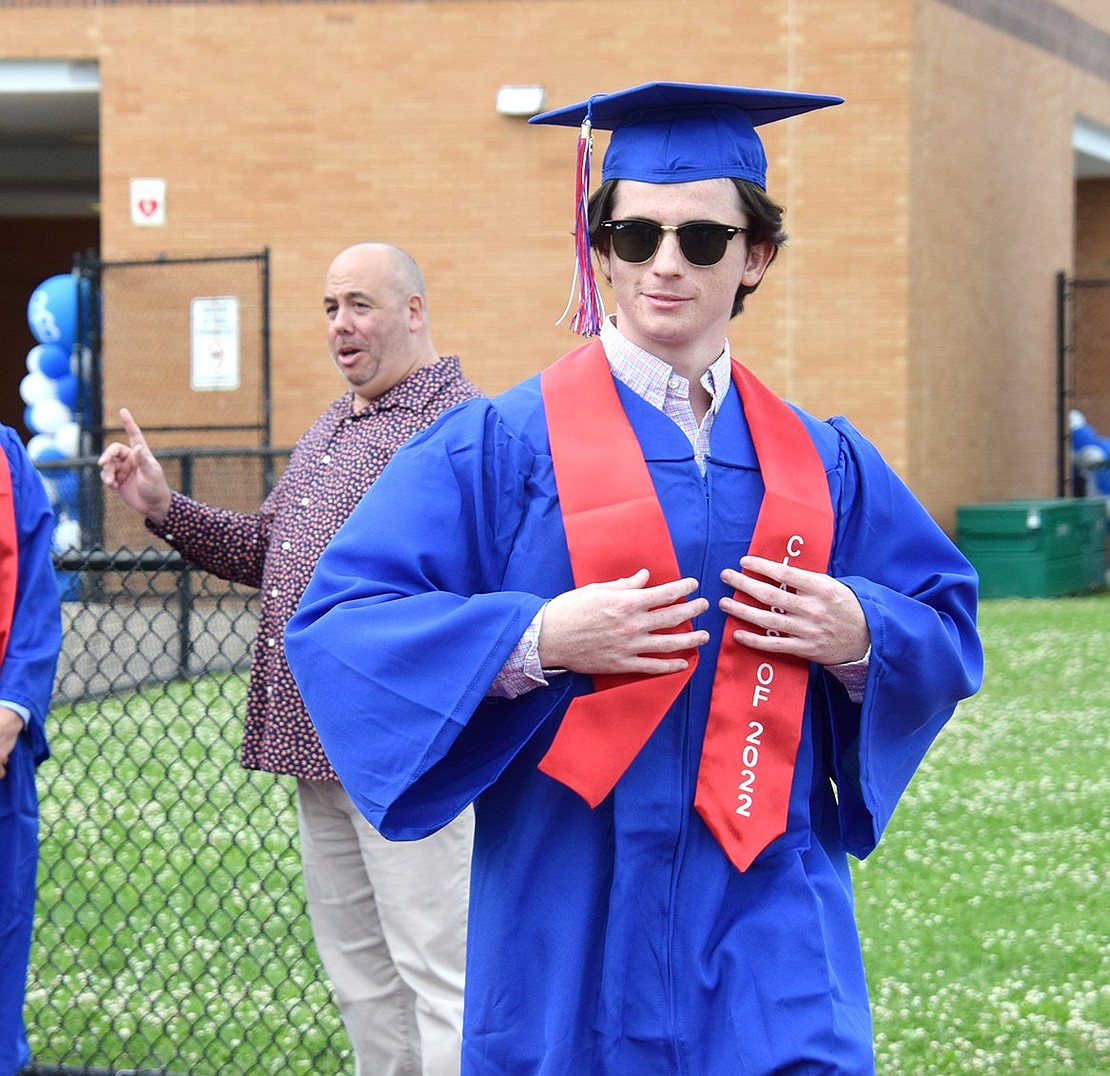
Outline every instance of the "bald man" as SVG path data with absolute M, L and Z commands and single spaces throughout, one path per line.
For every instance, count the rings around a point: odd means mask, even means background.
M 145 518 L 148 529 L 178 550 L 187 560 L 225 579 L 260 588 L 260 615 L 251 668 L 241 765 L 295 778 L 305 886 L 315 938 L 354 1049 L 357 1076 L 458 1076 L 460 1059 L 466 924 L 473 820 L 469 813 L 423 841 L 399 843 L 386 842 L 351 803 L 324 752 L 286 662 L 282 637 L 321 552 L 399 447 L 456 403 L 483 395 L 462 373 L 457 356 L 440 357 L 432 340 L 422 274 L 411 256 L 386 244 L 360 243 L 339 253 L 327 271 L 323 302 L 330 356 L 348 387 L 296 443 L 283 476 L 255 515 L 214 508 L 171 490 L 138 425 L 126 409 L 119 412 L 130 444 L 112 443 L 100 459 L 102 481 Z

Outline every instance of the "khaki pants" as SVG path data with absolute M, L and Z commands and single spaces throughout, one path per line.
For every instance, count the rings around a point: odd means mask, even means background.
M 365 820 L 338 783 L 298 780 L 298 809 L 304 878 L 316 945 L 332 985 L 356 1058 L 356 1076 L 458 1076 L 460 1067 L 466 929 L 474 813 L 470 809 L 440 832 L 416 842 L 388 842 Z

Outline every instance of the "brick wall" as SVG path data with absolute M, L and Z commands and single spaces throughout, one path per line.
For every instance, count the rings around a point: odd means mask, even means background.
M 1049 492 L 1052 479 L 1053 274 L 1072 259 L 1071 119 L 1078 110 L 1110 126 L 1105 80 L 944 2 L 713 0 L 676 6 L 673 0 L 450 0 L 398 3 L 121 4 L 0 10 L 0 56 L 98 59 L 101 77 L 102 256 L 107 260 L 272 250 L 274 441 L 291 442 L 342 386 L 324 350 L 320 297 L 325 268 L 337 249 L 364 238 L 394 242 L 414 254 L 426 273 L 435 339 L 441 351 L 458 351 L 472 377 L 491 393 L 533 373 L 577 341 L 553 323 L 565 304 L 571 276 L 574 131 L 537 127 L 495 113 L 495 93 L 503 83 L 542 83 L 551 107 L 654 78 L 763 85 L 844 95 L 847 105 L 765 128 L 771 193 L 785 203 L 791 242 L 730 334 L 735 352 L 777 388 L 817 414 L 846 413 L 873 439 L 947 527 L 957 502 Z M 151 175 L 167 182 L 167 225 L 139 228 L 129 221 L 129 180 Z M 144 410 L 117 368 L 106 403 Z M 181 385 L 184 416 L 210 405 L 187 392 L 187 372 L 174 367 L 164 377 Z
M 1032 4 L 1028 11 L 1048 19 L 1038 27 L 1022 26 L 1009 33 L 959 11 L 999 5 L 965 3 L 923 5 L 918 17 L 913 128 L 915 133 L 910 194 L 911 350 L 913 362 L 907 396 L 908 472 L 915 490 L 945 519 L 950 508 L 962 502 L 1054 494 L 1056 469 L 1056 274 L 1073 266 L 1075 185 L 1071 144 L 1073 118 L 1078 112 L 1109 119 L 1105 78 L 1067 62 L 1038 31 L 1057 30 L 1066 44 L 1067 17 L 1062 5 Z M 1110 74 L 1110 48 L 1104 56 Z

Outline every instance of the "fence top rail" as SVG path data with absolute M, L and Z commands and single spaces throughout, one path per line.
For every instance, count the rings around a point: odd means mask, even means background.
M 292 449 L 288 446 L 235 446 L 233 447 L 199 447 L 175 449 L 158 449 L 157 455 L 160 460 L 177 460 L 202 457 L 207 458 L 276 458 L 290 455 Z M 77 468 L 98 466 L 98 456 L 80 456 L 61 460 L 42 460 L 34 462 L 36 469 L 43 472 L 64 471 Z
M 196 264 L 246 262 L 265 262 L 270 254 L 267 248 L 259 252 L 237 254 L 181 257 L 164 254 L 152 259 L 123 260 L 119 261 L 101 261 L 93 256 L 79 256 L 78 260 L 84 265 L 94 264 L 101 268 L 112 268 L 158 266 L 178 266 L 184 264 Z
M 178 551 L 149 548 L 141 550 L 122 549 L 110 551 L 99 548 L 80 550 L 71 548 L 53 555 L 54 567 L 61 570 L 101 572 L 138 570 L 150 572 L 157 571 L 183 571 L 191 566 Z

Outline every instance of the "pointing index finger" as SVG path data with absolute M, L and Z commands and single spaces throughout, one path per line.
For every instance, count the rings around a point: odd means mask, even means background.
M 119 413 L 123 426 L 125 432 L 130 440 L 132 447 L 146 447 L 145 439 L 140 428 L 133 418 L 130 412 L 127 408 L 121 408 Z

